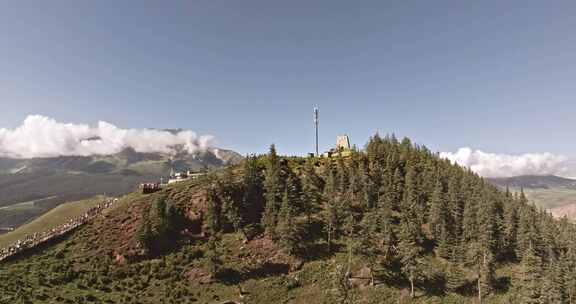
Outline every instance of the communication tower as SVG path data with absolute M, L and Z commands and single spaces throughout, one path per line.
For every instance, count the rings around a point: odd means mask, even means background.
M 320 156 L 319 155 L 318 138 L 318 132 L 319 116 L 319 112 L 318 107 L 315 107 L 314 110 L 314 115 L 315 133 L 315 149 L 316 157 Z

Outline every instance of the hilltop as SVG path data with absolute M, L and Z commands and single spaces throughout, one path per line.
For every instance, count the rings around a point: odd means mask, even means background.
M 229 150 L 219 149 L 213 149 L 192 154 L 181 152 L 171 155 L 160 153 L 139 153 L 131 149 L 126 149 L 118 154 L 98 156 L 66 156 L 51 158 L 17 159 L 0 158 L 0 227 L 16 227 L 40 215 L 64 202 L 84 199 L 103 194 L 111 196 L 118 196 L 134 191 L 137 185 L 143 182 L 158 181 L 161 176 L 168 176 L 172 166 L 176 170 L 200 170 L 206 168 L 216 168 L 231 164 L 238 163 L 242 158 L 238 153 Z
M 576 289 L 576 228 L 566 221 L 559 221 L 533 207 L 524 196 L 503 192 L 473 173 L 440 158 L 425 147 L 414 145 L 409 141 L 374 136 L 363 151 L 351 151 L 348 157 L 322 158 L 280 157 L 273 148 L 267 156 L 250 156 L 239 165 L 218 170 L 201 179 L 179 183 L 150 195 L 133 193 L 124 197 L 100 216 L 63 238 L 0 264 L 0 289 L 4 291 L 0 303 L 31 302 L 180 303 L 184 302 L 221 303 L 228 301 L 252 303 L 470 303 L 521 303 L 530 300 L 546 303 L 567 303 Z

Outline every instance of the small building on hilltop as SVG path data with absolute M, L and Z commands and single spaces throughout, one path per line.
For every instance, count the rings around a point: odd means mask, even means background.
M 347 135 L 342 135 L 337 137 L 336 149 L 339 151 L 346 150 L 350 150 L 351 148 L 349 138 Z
M 177 172 L 173 174 L 169 177 L 168 184 L 170 184 L 188 180 L 194 180 L 199 178 L 207 174 L 204 172 L 194 172 L 190 170 L 189 170 L 181 172 Z
M 336 145 L 336 147 L 331 149 L 323 154 L 322 156 L 327 157 L 339 156 L 346 157 L 351 155 L 352 151 L 349 138 L 348 135 L 339 135 L 341 136 L 337 136 Z

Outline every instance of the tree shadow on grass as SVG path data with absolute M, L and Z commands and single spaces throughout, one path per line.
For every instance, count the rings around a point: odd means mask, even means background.
M 495 287 L 497 293 L 499 293 L 504 294 L 509 292 L 511 285 L 511 278 L 507 276 L 497 277 L 494 283 L 494 287 Z
M 373 269 L 374 273 L 375 280 L 375 284 L 378 285 L 383 284 L 387 286 L 398 288 L 403 288 L 409 285 L 408 281 L 401 273 L 401 264 L 396 261 L 392 261 L 385 265 L 380 265 Z
M 424 278 L 418 286 L 421 289 L 425 291 L 426 295 L 432 295 L 441 297 L 445 295 L 446 285 L 446 278 L 442 275 L 436 273 Z
M 456 290 L 457 293 L 461 295 L 469 297 L 473 297 L 477 295 L 477 281 L 475 280 L 467 280 L 465 284 L 464 284 Z
M 290 267 L 288 264 L 278 263 L 269 263 L 267 262 L 258 267 L 254 268 L 247 269 L 240 271 L 230 268 L 226 268 L 219 272 L 216 277 L 221 282 L 228 285 L 236 285 L 242 282 L 252 279 L 262 279 L 268 277 L 286 274 L 289 272 Z
M 313 243 L 307 243 L 304 248 L 300 248 L 296 254 L 297 257 L 307 262 L 312 261 L 319 260 L 323 260 L 332 257 L 337 252 L 343 250 L 343 245 L 341 244 L 333 243 L 331 247 L 332 251 L 329 251 L 326 242 L 315 242 Z

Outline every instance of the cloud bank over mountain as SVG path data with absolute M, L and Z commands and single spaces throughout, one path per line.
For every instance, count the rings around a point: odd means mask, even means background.
M 474 150 L 468 147 L 464 147 L 455 152 L 446 152 L 440 153 L 441 158 L 446 158 L 462 166 L 469 167 L 471 170 L 484 177 L 507 177 L 523 175 L 556 175 L 564 177 L 576 177 L 576 160 L 565 156 L 549 153 L 529 153 L 516 155 L 489 153 L 479 150 Z
M 39 115 L 29 115 L 19 127 L 12 129 L 0 128 L 0 157 L 21 158 L 104 155 L 115 154 L 127 148 L 132 148 L 136 151 L 145 153 L 158 152 L 169 153 L 173 151 L 175 146 L 181 146 L 187 151 L 191 153 L 205 150 L 212 146 L 215 137 L 208 135 L 199 136 L 195 132 L 188 130 L 174 132 L 152 129 L 123 129 L 105 121 L 99 121 L 95 127 L 85 124 L 63 123 L 51 118 Z

